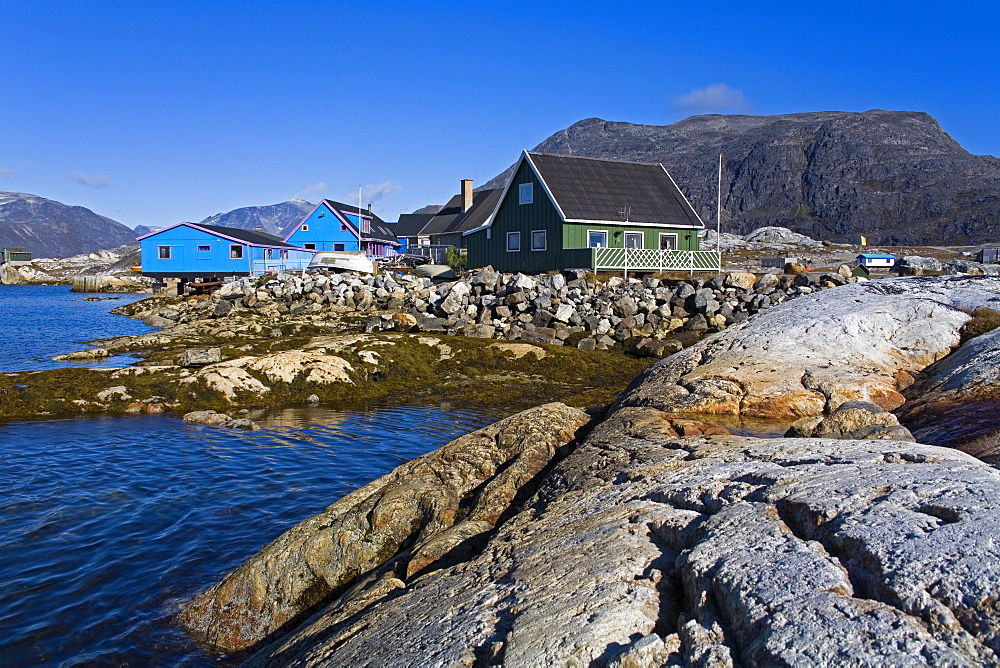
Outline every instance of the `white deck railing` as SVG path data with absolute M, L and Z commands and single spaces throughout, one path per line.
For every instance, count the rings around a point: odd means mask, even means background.
M 721 267 L 721 259 L 719 251 L 697 251 L 613 248 L 596 248 L 594 256 L 594 270 L 653 271 L 719 271 Z

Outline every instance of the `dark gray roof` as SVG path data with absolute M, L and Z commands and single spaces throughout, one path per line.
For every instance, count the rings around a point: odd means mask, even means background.
M 258 246 L 273 246 L 293 248 L 297 248 L 296 246 L 289 244 L 279 237 L 259 231 L 213 225 L 196 224 L 191 223 L 197 227 L 203 229 L 222 235 L 237 239 Z
M 325 202 L 338 211 L 357 215 L 359 212 L 365 216 L 370 216 L 372 219 L 371 230 L 364 238 L 379 240 L 398 244 L 398 240 L 391 226 L 384 221 L 375 214 L 366 209 L 359 209 L 358 207 L 327 199 L 326 198 Z
M 434 214 L 401 214 L 395 229 L 396 235 L 400 237 L 417 237 L 421 231 L 434 216 Z
M 638 223 L 650 223 L 668 226 L 704 226 L 662 166 L 658 164 L 632 163 L 590 158 L 544 154 L 529 154 L 531 160 L 567 219 L 626 222 L 623 210 L 628 210 L 627 221 Z
M 455 195 L 441 211 L 432 218 L 419 234 L 424 235 L 447 234 L 459 233 L 474 229 L 484 224 L 493 212 L 502 193 L 502 188 L 474 192 L 472 205 L 466 213 L 461 212 L 462 198 L 461 194 Z

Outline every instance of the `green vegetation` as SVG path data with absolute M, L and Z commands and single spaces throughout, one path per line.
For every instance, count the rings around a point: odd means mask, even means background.
M 979 307 L 971 312 L 972 318 L 960 329 L 961 341 L 962 344 L 976 337 L 989 332 L 1000 326 L 1000 312 L 984 307 Z
M 446 250 L 445 262 L 457 275 L 467 268 L 468 259 L 466 255 L 457 250 L 453 247 L 448 247 Z

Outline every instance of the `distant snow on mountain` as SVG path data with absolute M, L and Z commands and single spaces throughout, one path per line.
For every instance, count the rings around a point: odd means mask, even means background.
M 112 219 L 99 215 L 84 207 L 68 205 L 31 194 L 14 192 L 0 192 L 0 247 L 24 247 L 31 251 L 35 257 L 63 258 L 104 249 L 135 243 L 136 234 L 132 229 Z

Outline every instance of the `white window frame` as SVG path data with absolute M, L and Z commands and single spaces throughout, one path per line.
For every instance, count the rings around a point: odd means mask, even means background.
M 244 249 L 243 245 L 239 244 L 230 244 L 230 259 L 234 259 L 239 260 L 244 259 Z
M 211 245 L 201 244 L 197 246 L 197 251 L 200 253 L 210 252 L 211 250 Z
M 158 259 L 163 260 L 168 260 L 172 259 L 172 250 L 171 246 L 167 245 L 159 245 L 158 248 Z M 164 248 L 166 252 L 164 256 Z
M 521 248 L 520 239 L 520 234 L 519 230 L 514 232 L 508 232 L 506 236 L 507 242 L 507 252 L 520 252 Z M 512 249 L 512 240 L 516 241 L 516 247 Z
M 608 232 L 605 230 L 587 230 L 588 244 L 587 248 L 608 248 Z M 596 234 L 603 235 L 604 242 L 602 246 L 597 246 L 591 245 L 591 234 Z
M 678 235 L 675 233 L 658 233 L 658 242 L 659 250 L 678 250 Z M 664 237 L 672 237 L 673 241 L 672 248 L 668 249 L 663 248 L 663 243 Z
M 543 230 L 531 230 L 531 251 L 547 251 L 547 230 L 541 229 Z M 540 247 L 536 245 L 536 234 L 541 234 L 541 243 Z
M 309 229 L 309 225 L 307 224 L 303 224 L 301 227 L 301 231 L 308 231 Z
M 640 249 L 644 248 L 644 234 L 641 232 L 627 231 L 624 232 L 623 247 L 627 249 Z M 639 238 L 639 245 L 636 247 L 632 247 L 628 245 L 629 236 L 633 237 L 638 236 Z
M 519 184 L 518 188 L 519 190 L 519 205 L 532 204 L 533 202 L 533 182 Z

